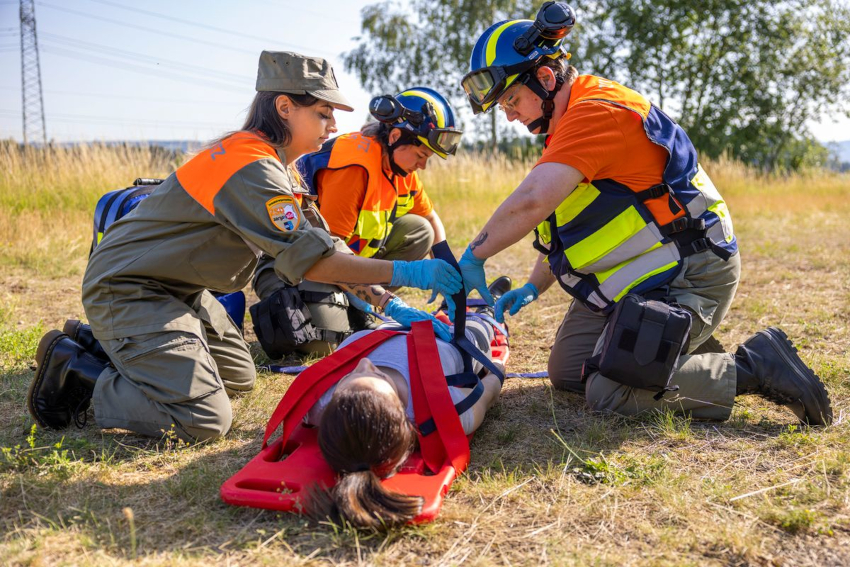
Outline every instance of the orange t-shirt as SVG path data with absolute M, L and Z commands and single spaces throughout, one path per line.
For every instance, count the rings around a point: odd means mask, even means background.
M 586 182 L 596 179 L 610 179 L 623 184 L 636 191 L 647 189 L 660 183 L 669 155 L 666 149 L 650 141 L 646 136 L 641 118 L 636 112 L 599 101 L 588 100 L 573 105 L 571 96 L 570 106 L 562 118 L 537 164 L 552 162 L 571 166 L 583 174 Z
M 324 169 L 319 171 L 316 177 L 319 210 L 329 226 L 331 233 L 345 239 L 351 236 L 354 230 L 366 195 L 367 181 L 366 169 L 358 166 L 351 166 L 340 169 Z M 425 192 L 418 175 L 414 172 L 405 178 L 395 177 L 395 187 L 402 185 L 416 192 L 413 207 L 408 213 L 423 216 L 429 215 L 433 209 L 433 204 Z M 397 193 L 396 189 L 387 177 L 382 175 L 382 188 L 385 194 L 392 195 Z M 400 191 L 404 194 L 410 191 Z

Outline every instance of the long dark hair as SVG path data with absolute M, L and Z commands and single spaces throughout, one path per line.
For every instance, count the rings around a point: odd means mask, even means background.
M 210 147 L 214 146 L 229 137 L 241 131 L 251 132 L 261 134 L 268 143 L 278 149 L 284 148 L 290 143 L 292 136 L 291 132 L 285 120 L 280 117 L 275 106 L 275 102 L 278 96 L 283 95 L 287 96 L 296 107 L 312 106 L 318 103 L 320 99 L 308 94 L 301 95 L 282 92 L 261 91 L 257 93 L 250 107 L 245 121 L 240 130 L 229 132 L 211 142 Z
M 319 520 L 345 521 L 355 526 L 382 530 L 409 521 L 421 512 L 422 498 L 388 491 L 379 480 L 388 476 L 400 466 L 415 447 L 416 433 L 400 402 L 394 404 L 385 394 L 363 389 L 352 389 L 335 394 L 325 409 L 319 424 L 318 440 L 322 454 L 332 469 L 340 475 L 339 481 L 330 491 L 314 489 L 310 497 L 310 515 Z

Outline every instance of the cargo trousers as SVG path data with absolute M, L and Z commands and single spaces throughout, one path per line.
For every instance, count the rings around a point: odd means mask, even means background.
M 186 442 L 201 441 L 222 436 L 231 428 L 232 412 L 229 396 L 253 389 L 256 373 L 254 361 L 239 330 L 215 298 L 205 290 L 201 298 L 196 331 L 170 330 L 99 341 L 112 362 L 98 377 L 92 398 L 95 418 L 100 427 L 128 429 L 140 434 L 158 437 L 171 433 Z
M 605 315 L 593 312 L 579 301 L 573 301 L 557 333 L 551 352 L 548 365 L 550 380 L 555 388 L 584 394 L 589 405 L 593 410 L 632 415 L 648 410 L 669 408 L 697 419 L 724 420 L 729 418 L 734 402 L 737 378 L 734 355 L 729 353 L 693 354 L 700 346 L 707 341 L 723 320 L 733 300 L 740 277 L 741 262 L 739 253 L 725 261 L 709 250 L 684 258 L 680 274 L 669 284 L 667 299 L 678 302 L 692 314 L 689 354 L 682 354 L 671 384 L 679 386 L 679 390 L 667 393 L 659 400 L 654 399 L 656 392 L 626 386 L 605 377 L 598 372 L 592 373 L 582 382 L 582 367 L 586 359 L 600 352 L 607 319 Z

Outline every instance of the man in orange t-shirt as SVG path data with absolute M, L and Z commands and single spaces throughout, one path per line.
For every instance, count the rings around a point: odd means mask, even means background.
M 503 295 L 495 305 L 496 319 L 516 314 L 556 282 L 573 298 L 553 344 L 549 361 L 549 377 L 554 387 L 583 393 L 592 409 L 630 415 L 649 410 L 668 409 L 702 419 L 728 420 L 737 394 L 756 394 L 790 408 L 802 422 L 820 426 L 832 422 L 832 408 L 823 382 L 804 364 L 782 330 L 772 327 L 757 333 L 731 354 L 708 342 L 731 306 L 740 275 L 740 257 L 728 207 L 697 160 L 697 153 L 683 129 L 641 94 L 605 78 L 581 74 L 569 64 L 564 40 L 576 19 L 571 7 L 561 2 L 545 2 L 535 19 L 497 22 L 477 39 L 463 85 L 475 114 L 500 106 L 509 121 L 520 121 L 532 134 L 550 134 L 541 158 L 517 189 L 501 204 L 459 260 L 466 290 L 476 289 L 491 305 L 483 267 L 486 260 L 535 231 L 535 247 L 540 253 L 526 285 Z

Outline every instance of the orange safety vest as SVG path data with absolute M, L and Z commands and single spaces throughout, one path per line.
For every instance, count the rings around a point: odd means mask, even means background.
M 342 135 L 326 142 L 320 151 L 302 158 L 298 164 L 311 193 L 317 195 L 316 175 L 323 169 L 335 170 L 355 166 L 362 167 L 367 175 L 366 193 L 352 234 L 345 241 L 356 254 L 365 257 L 374 256 L 386 242 L 395 220 L 412 210 L 418 190 L 418 177 L 415 172 L 403 178 L 399 176 L 387 177 L 382 165 L 383 151 L 380 143 L 357 132 Z

